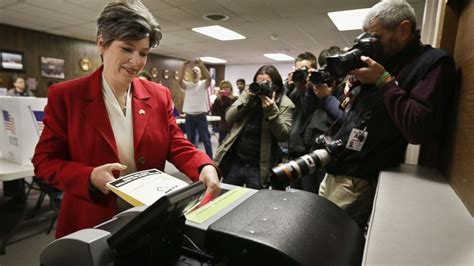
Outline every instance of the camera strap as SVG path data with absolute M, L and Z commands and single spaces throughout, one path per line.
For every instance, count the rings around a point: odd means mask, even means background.
M 345 113 L 348 113 L 352 107 L 355 101 L 356 97 L 360 92 L 360 84 L 356 82 L 353 78 L 350 78 L 345 81 L 344 82 L 344 86 L 341 99 L 342 98 L 341 102 L 339 106 Z M 331 124 L 324 133 L 324 135 L 329 136 L 331 135 L 333 130 L 335 126 L 339 121 L 340 123 L 341 118 L 339 115 Z M 354 87 L 358 87 L 356 88 L 354 90 Z M 345 123 L 344 121 L 343 124 Z
M 360 83 L 355 80 L 351 77 L 345 83 L 344 94 L 342 94 L 346 97 L 343 97 L 340 104 L 340 108 L 346 112 L 349 112 L 357 96 L 360 92 Z

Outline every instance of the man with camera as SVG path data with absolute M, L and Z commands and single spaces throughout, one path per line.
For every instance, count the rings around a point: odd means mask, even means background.
M 317 99 L 312 91 L 312 85 L 307 82 L 309 71 L 317 69 L 317 59 L 311 52 L 305 52 L 300 54 L 296 57 L 293 70 L 289 72 L 285 85 L 286 94 L 296 106 L 293 115 L 293 125 L 287 142 L 280 144 L 283 150 L 287 150 L 287 159 L 291 160 L 301 156 L 309 152 L 312 145 L 304 142 L 303 134 L 307 126 L 307 121 L 319 105 Z M 318 179 L 312 175 L 305 175 L 290 185 L 294 188 L 301 189 L 317 193 L 319 185 Z
M 402 161 L 407 143 L 426 144 L 435 147 L 440 144 L 443 126 L 446 122 L 455 83 L 455 62 L 445 51 L 421 44 L 419 34 L 416 30 L 416 18 L 413 8 L 405 1 L 393 0 L 380 2 L 372 7 L 363 22 L 363 30 L 373 38 L 360 39 L 359 44 L 363 55 L 359 58 L 366 66 L 357 65 L 355 70 L 349 72 L 361 85 L 355 84 L 350 88 L 358 93 L 348 101 L 352 104 L 345 107 L 344 121 L 339 131 L 331 137 L 335 139 L 341 139 L 345 146 L 344 152 L 338 156 L 331 157 L 331 162 L 326 166 L 327 174 L 320 187 L 319 194 L 333 202 L 348 212 L 363 230 L 370 214 L 379 171 L 397 165 Z M 382 53 L 363 51 L 365 46 L 360 44 L 365 41 L 370 44 L 375 38 L 383 49 Z M 358 52 L 353 47 L 349 52 L 338 57 L 341 62 Z

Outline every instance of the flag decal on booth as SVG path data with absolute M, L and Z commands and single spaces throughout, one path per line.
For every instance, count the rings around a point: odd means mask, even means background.
M 10 131 L 12 134 L 16 134 L 14 119 L 12 115 L 6 110 L 2 110 L 4 123 L 4 127 L 6 131 Z
M 28 106 L 32 116 L 38 136 L 40 136 L 43 130 L 44 126 L 43 122 L 44 116 L 45 115 L 44 111 L 38 111 L 32 110 L 31 106 Z

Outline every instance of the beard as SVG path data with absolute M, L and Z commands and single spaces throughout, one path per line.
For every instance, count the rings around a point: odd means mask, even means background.
M 401 47 L 402 47 L 399 41 L 396 37 L 392 35 L 388 40 L 388 41 L 384 47 L 384 57 L 387 59 L 391 58 L 395 56 L 402 50 Z

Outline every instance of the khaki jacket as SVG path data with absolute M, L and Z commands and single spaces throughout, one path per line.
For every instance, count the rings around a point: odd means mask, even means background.
M 263 109 L 263 116 L 261 140 L 260 159 L 260 176 L 262 186 L 266 186 L 268 182 L 268 176 L 270 169 L 276 162 L 272 161 L 272 142 L 282 142 L 288 139 L 292 124 L 292 118 L 294 109 L 294 105 L 286 95 L 282 95 L 279 101 L 279 105 L 275 104 L 271 107 Z M 234 124 L 229 134 L 218 148 L 214 160 L 219 165 L 222 163 L 225 156 L 237 139 L 252 113 L 249 103 L 249 94 L 243 93 L 229 108 L 226 114 L 226 121 Z

